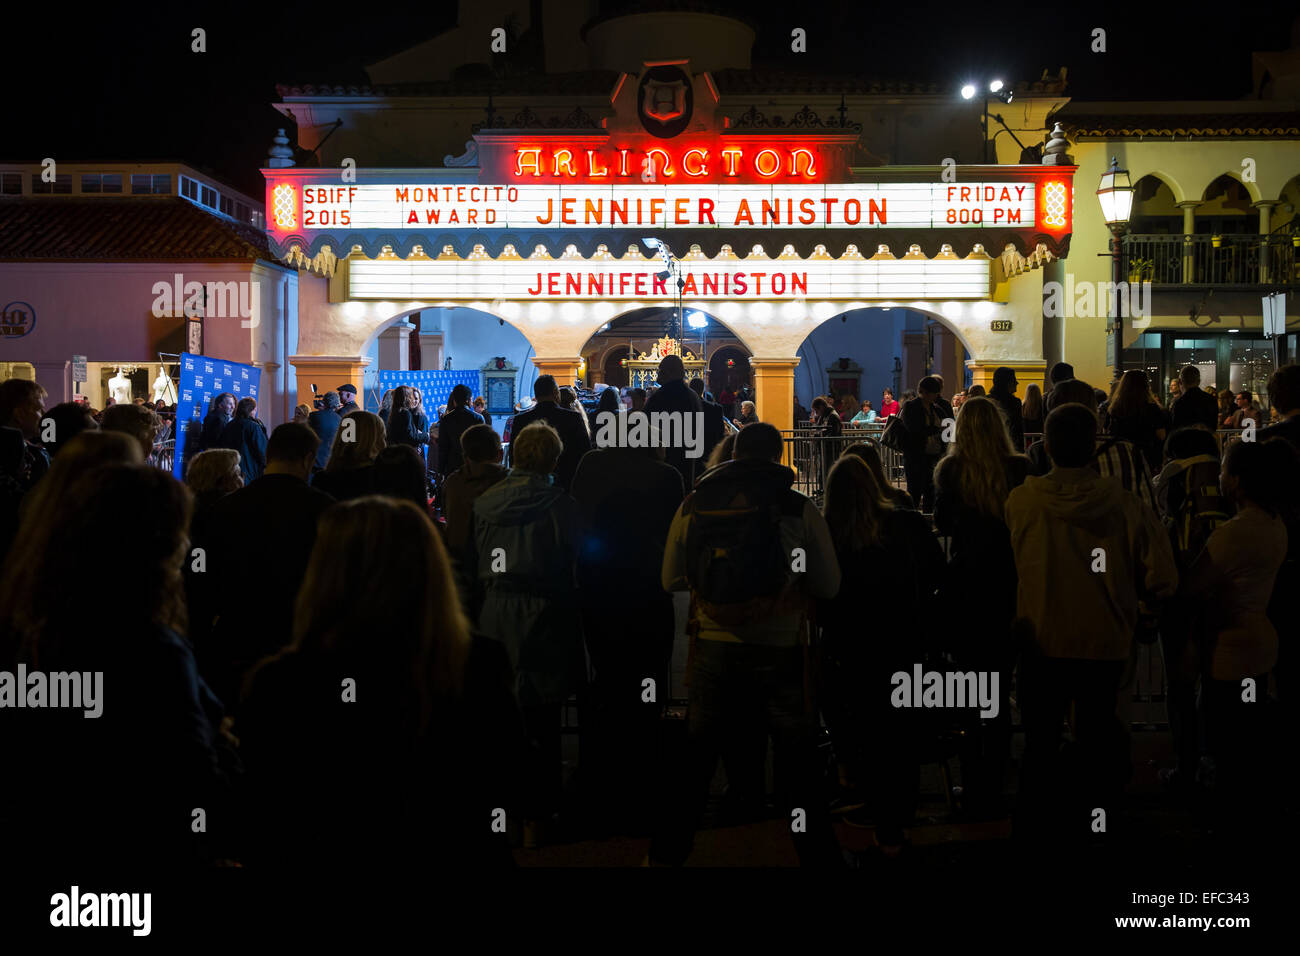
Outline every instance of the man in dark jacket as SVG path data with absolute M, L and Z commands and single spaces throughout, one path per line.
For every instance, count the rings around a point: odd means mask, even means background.
M 280 649 L 292 639 L 293 609 L 315 540 L 317 520 L 335 499 L 307 485 L 320 441 L 306 424 L 287 423 L 276 427 L 266 447 L 267 464 L 264 475 L 215 504 L 210 513 L 210 538 L 192 544 L 204 550 L 206 568 L 201 586 L 211 591 L 201 605 L 213 608 L 213 624 L 208 645 L 196 648 L 202 673 L 219 698 L 232 707 L 237 703 L 243 674 L 259 659 Z
M 482 492 L 507 476 L 508 470 L 502 465 L 503 451 L 500 438 L 489 425 L 471 425 L 461 434 L 460 443 L 463 464 L 445 479 L 439 491 L 442 514 L 445 519 L 445 540 L 448 551 L 455 565 L 465 594 L 470 594 L 476 569 L 464 565 L 471 552 L 474 529 L 473 514 L 474 502 Z
M 1170 409 L 1173 429 L 1201 424 L 1211 432 L 1216 431 L 1219 419 L 1217 398 L 1200 388 L 1201 376 L 1200 369 L 1194 365 L 1188 365 L 1180 371 L 1179 376 L 1182 392 L 1171 404 Z
M 662 358 L 659 365 L 657 381 L 660 387 L 647 401 L 645 411 L 653 416 L 657 413 L 680 413 L 684 416 L 699 416 L 695 421 L 705 423 L 703 401 L 685 383 L 685 367 L 679 355 L 669 355 Z M 667 463 L 676 468 L 683 479 L 684 489 L 693 488 L 695 476 L 702 473 L 706 457 L 688 457 L 688 450 L 693 455 L 695 450 L 686 448 L 683 442 L 683 447 L 671 447 L 667 449 Z M 704 432 L 707 436 L 707 423 Z
M 583 527 L 577 570 L 587 649 L 595 674 L 588 703 L 593 713 L 582 724 L 591 730 L 582 743 L 596 788 L 594 806 L 609 807 L 612 824 L 631 828 L 621 832 L 637 832 L 649 821 L 656 796 L 658 710 L 642 702 L 643 681 L 651 677 L 659 688 L 667 687 L 675 624 L 673 598 L 659 587 L 662 557 L 671 521 L 684 495 L 679 472 L 664 462 L 664 449 L 614 446 L 594 448 L 580 462 L 570 493 L 579 506 Z
M 515 416 L 511 429 L 512 436 L 518 436 L 528 425 L 538 422 L 550 424 L 559 433 L 563 448 L 555 471 L 555 484 L 565 490 L 569 489 L 580 458 L 591 448 L 591 440 L 581 416 L 575 411 L 558 406 L 558 388 L 554 377 L 546 374 L 538 377 L 534 385 L 534 396 L 537 402 L 532 408 Z M 513 439 L 510 454 L 510 463 L 513 467 Z
M 705 417 L 703 460 L 707 460 L 713 449 L 725 437 L 724 410 L 721 404 L 710 401 L 705 392 L 704 381 L 697 377 L 690 380 L 689 387 L 701 400 Z
M 987 396 L 999 404 L 1006 419 L 1014 450 L 1019 454 L 1025 451 L 1023 424 L 1022 401 L 1014 395 L 1018 385 L 1018 380 L 1013 369 L 1006 367 L 998 367 L 994 373 L 992 387 Z
M 315 469 L 322 470 L 326 467 L 341 420 L 339 412 L 341 401 L 339 394 L 335 391 L 328 391 L 323 398 L 323 408 L 309 413 L 308 424 L 321 442 L 315 461 Z
M 944 450 L 942 439 L 944 419 L 951 417 L 951 408 L 940 396 L 941 383 L 936 376 L 927 376 L 918 383 L 918 397 L 908 400 L 902 407 L 901 416 L 904 429 L 904 468 L 908 489 L 918 510 L 930 513 L 933 509 L 933 475 L 935 467 Z
M 253 398 L 243 398 L 237 405 L 234 418 L 226 425 L 221 434 L 220 447 L 236 450 L 240 456 L 240 468 L 246 485 L 262 476 L 266 463 L 267 437 L 265 427 L 255 416 L 257 404 Z
M 230 393 L 221 393 L 212 400 L 209 411 L 202 424 L 200 448 L 196 451 L 202 451 L 222 447 L 221 440 L 222 432 L 234 417 L 237 399 Z
M 476 425 L 485 424 L 484 419 L 471 408 L 472 393 L 468 386 L 459 383 L 452 389 L 449 399 L 449 411 L 438 421 L 437 458 L 439 471 L 444 474 L 451 474 L 461 467 L 462 461 L 461 437 L 467 430 Z
M 339 411 L 340 418 L 352 411 L 359 410 L 359 406 L 355 400 L 357 393 L 357 388 L 351 384 L 345 384 L 339 387 L 338 391 L 341 403 Z

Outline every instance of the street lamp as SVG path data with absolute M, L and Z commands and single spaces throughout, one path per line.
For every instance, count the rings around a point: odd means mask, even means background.
M 1112 275 L 1111 311 L 1112 364 L 1117 376 L 1122 374 L 1123 322 L 1120 307 L 1118 290 L 1122 275 L 1121 250 L 1121 238 L 1127 229 L 1133 202 L 1133 191 L 1128 170 L 1119 168 L 1117 157 L 1112 157 L 1109 169 L 1102 175 L 1097 193 L 1105 221 L 1112 234 L 1111 239 Z
M 990 93 L 1005 104 L 1010 104 L 1014 97 L 1013 91 L 1006 88 L 1004 82 L 1000 79 L 994 79 L 988 83 L 987 92 L 982 96 L 984 109 L 983 124 L 983 163 L 988 164 L 988 139 L 989 117 L 988 106 Z M 968 100 L 974 97 L 977 91 L 975 84 L 967 83 L 961 87 L 961 97 Z M 1009 130 L 999 114 L 995 117 L 1003 126 Z
M 676 323 L 674 328 L 670 329 L 669 337 L 679 342 L 683 331 L 682 296 L 684 285 L 684 280 L 681 276 L 680 262 L 673 254 L 667 243 L 654 237 L 642 237 L 642 243 L 652 250 L 657 250 L 665 266 L 655 277 L 661 281 L 666 281 L 671 278 L 675 278 L 676 292 Z

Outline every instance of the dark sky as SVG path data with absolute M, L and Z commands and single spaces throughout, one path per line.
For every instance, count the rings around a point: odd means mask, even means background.
M 198 13 L 157 6 L 129 18 L 99 18 L 92 29 L 32 32 L 6 48 L 7 91 L 4 104 L 0 159 L 34 160 L 49 156 L 73 159 L 179 159 L 207 169 L 257 195 L 262 185 L 258 170 L 280 117 L 271 107 L 277 82 L 365 82 L 364 65 L 408 47 L 455 24 L 455 3 L 435 3 L 390 14 L 381 4 L 358 18 L 353 4 L 335 9 L 269 4 L 258 10 L 232 4 Z M 793 3 L 712 4 L 741 11 L 759 28 L 755 65 L 801 71 L 850 72 L 924 82 L 955 90 L 965 79 L 999 74 L 1009 80 L 1038 78 L 1043 69 L 1069 68 L 1069 95 L 1076 99 L 1235 99 L 1250 94 L 1250 52 L 1288 47 L 1294 3 L 1252 3 L 1218 8 L 1208 22 L 1187 11 L 1164 13 L 1164 5 L 1077 4 L 1055 11 L 1042 4 L 844 3 L 831 0 L 792 14 Z M 790 31 L 797 26 L 808 31 L 808 54 L 790 52 Z M 207 53 L 190 53 L 190 31 L 198 25 L 207 30 Z M 1107 30 L 1107 54 L 1091 53 L 1091 31 L 1098 26 Z

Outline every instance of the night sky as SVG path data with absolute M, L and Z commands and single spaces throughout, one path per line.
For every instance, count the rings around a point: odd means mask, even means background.
M 133 10 L 128 23 L 104 17 L 65 31 L 33 31 L 6 44 L 8 85 L 0 159 L 34 162 L 46 156 L 76 160 L 181 160 L 205 169 L 257 196 L 263 188 L 259 168 L 281 117 L 270 107 L 277 83 L 310 82 L 365 83 L 364 65 L 409 47 L 455 23 L 454 2 L 356 17 L 345 6 L 322 12 L 300 6 L 224 7 L 207 14 L 168 7 Z M 759 29 L 754 66 L 808 72 L 849 72 L 889 79 L 931 82 L 954 91 L 967 79 L 1000 75 L 1011 83 L 1068 67 L 1068 94 L 1075 99 L 1235 99 L 1251 94 L 1250 52 L 1288 47 L 1294 3 L 1251 3 L 1240 17 L 1221 7 L 1212 21 L 1186 11 L 1166 13 L 1163 6 L 1080 4 L 1059 10 L 1022 4 L 857 4 L 821 3 L 792 15 L 798 4 L 714 3 L 713 8 L 737 10 Z M 808 54 L 790 52 L 790 31 L 796 26 L 808 30 Z M 207 29 L 208 53 L 192 54 L 190 32 L 196 25 Z M 1092 29 L 1107 29 L 1107 54 L 1090 52 Z

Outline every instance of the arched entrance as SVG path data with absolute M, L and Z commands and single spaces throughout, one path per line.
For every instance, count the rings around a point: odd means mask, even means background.
M 636 358 L 651 351 L 656 343 L 666 335 L 676 319 L 675 309 L 659 307 L 634 309 L 612 318 L 593 333 L 581 350 L 588 371 L 586 384 L 591 387 L 601 382 L 618 387 L 629 385 L 630 377 L 622 360 Z M 711 356 L 706 387 L 717 394 L 724 379 L 715 375 L 711 357 L 721 354 L 722 367 L 738 380 L 748 380 L 750 373 L 748 359 L 751 353 L 730 328 L 704 309 L 687 307 L 684 311 L 685 319 L 681 347 L 697 356 Z M 731 369 L 725 368 L 728 357 L 735 363 Z
M 516 326 L 501 317 L 479 309 L 455 306 L 439 306 L 404 310 L 375 326 L 361 347 L 365 367 L 362 378 L 364 408 L 377 410 L 386 387 L 405 373 L 420 374 L 433 381 L 452 380 L 469 384 L 476 398 L 483 397 L 495 427 L 499 432 L 518 401 L 530 392 L 537 374 L 531 342 Z

